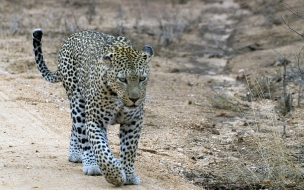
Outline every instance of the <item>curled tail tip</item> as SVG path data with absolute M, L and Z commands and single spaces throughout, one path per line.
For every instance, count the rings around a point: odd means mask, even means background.
M 40 41 L 42 37 L 43 33 L 41 29 L 39 28 L 38 28 L 34 30 L 32 35 L 33 39 L 36 39 Z

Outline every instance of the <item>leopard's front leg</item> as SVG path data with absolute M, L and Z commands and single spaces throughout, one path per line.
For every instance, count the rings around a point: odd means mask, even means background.
M 92 151 L 90 143 L 88 142 L 88 138 L 85 131 L 86 131 L 85 126 L 85 111 L 84 109 L 85 105 L 85 101 L 79 96 L 75 93 L 70 99 L 71 107 L 71 114 L 73 123 L 72 126 L 70 143 L 69 154 L 69 161 L 74 162 L 82 162 L 83 170 L 84 174 L 89 175 L 101 175 L 102 173 L 95 159 L 93 151 Z
M 106 180 L 110 183 L 111 183 L 117 186 L 120 186 L 126 183 L 126 176 L 122 165 L 119 159 L 116 159 L 110 150 L 109 146 L 108 145 L 107 132 L 105 123 L 102 122 L 102 118 L 99 122 L 92 120 L 89 119 L 86 123 L 86 131 L 89 138 L 89 140 L 94 151 L 95 157 L 96 160 L 103 172 Z
M 120 129 L 120 158 L 123 165 L 123 168 L 126 174 L 126 180 L 125 184 L 129 184 L 130 185 L 135 184 L 139 184 L 140 182 L 140 178 L 135 174 L 134 169 L 134 164 L 136 155 L 136 151 L 138 146 L 138 142 L 140 137 L 142 125 L 142 118 L 140 118 L 140 119 L 136 121 L 132 121 L 131 123 L 127 124 L 121 124 Z

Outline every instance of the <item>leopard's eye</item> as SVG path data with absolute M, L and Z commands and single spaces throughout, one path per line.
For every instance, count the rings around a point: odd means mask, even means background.
M 120 77 L 118 78 L 120 82 L 127 83 L 127 79 L 124 77 Z
M 143 77 L 145 76 L 141 77 L 140 77 L 139 81 L 141 82 L 146 80 L 147 77 Z

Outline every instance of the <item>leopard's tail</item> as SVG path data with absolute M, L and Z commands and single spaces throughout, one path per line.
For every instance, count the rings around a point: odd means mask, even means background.
M 33 49 L 35 57 L 36 64 L 38 69 L 44 78 L 46 80 L 53 83 L 60 82 L 61 80 L 61 76 L 59 72 L 58 71 L 52 72 L 48 69 L 44 60 L 42 52 L 42 45 L 41 41 L 42 37 L 43 34 L 41 29 L 35 29 L 33 32 L 32 36 L 33 40 Z

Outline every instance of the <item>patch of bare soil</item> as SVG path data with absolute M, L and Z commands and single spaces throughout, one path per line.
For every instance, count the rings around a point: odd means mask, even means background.
M 230 0 L 220 1 L 198 0 L 136 1 L 100 0 L 84 1 L 77 0 L 61 1 L 55 0 L 45 1 L 31 0 L 22 2 L 5 0 L 0 3 L 0 83 L 0 189 L 110 189 L 114 187 L 106 182 L 102 176 L 86 176 L 82 173 L 81 164 L 69 163 L 67 157 L 71 122 L 68 102 L 63 87 L 59 84 L 51 84 L 44 81 L 35 66 L 32 49 L 31 34 L 33 29 L 42 28 L 44 32 L 43 45 L 44 56 L 50 69 L 56 71 L 57 52 L 64 40 L 72 33 L 85 29 L 96 30 L 114 35 L 122 35 L 130 38 L 140 50 L 145 43 L 152 46 L 156 54 L 152 64 L 150 81 L 145 109 L 144 127 L 137 154 L 136 171 L 141 178 L 141 184 L 136 186 L 125 186 L 120 189 L 303 189 L 304 163 L 304 139 L 302 101 L 299 107 L 294 107 L 293 112 L 285 115 L 281 101 L 283 85 L 281 55 L 290 60 L 287 76 L 289 93 L 293 96 L 295 105 L 300 84 L 300 73 L 296 68 L 296 56 L 303 45 L 299 36 L 291 31 L 279 18 L 284 18 L 295 30 L 302 31 L 302 20 L 295 16 L 286 7 L 284 2 L 294 8 L 304 5 L 294 1 L 248 1 Z M 109 145 L 116 156 L 119 152 L 118 125 L 108 127 Z M 286 129 L 285 139 L 281 137 L 284 125 Z

